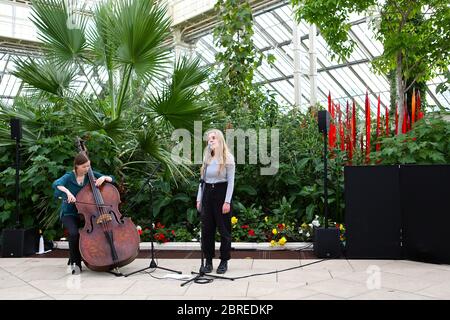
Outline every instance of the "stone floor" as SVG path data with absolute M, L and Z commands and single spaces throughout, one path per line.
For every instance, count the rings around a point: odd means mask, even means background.
M 0 258 L 0 300 L 35 299 L 77 300 L 120 299 L 141 300 L 145 299 L 160 300 L 207 300 L 212 299 L 229 300 L 329 300 L 333 299 L 366 300 L 405 300 L 450 299 L 450 265 L 439 265 L 401 260 L 350 260 L 342 259 L 321 261 L 317 259 L 278 259 L 232 258 L 226 277 L 242 277 L 233 281 L 217 279 L 207 284 L 190 283 L 181 287 L 184 280 L 174 278 L 174 273 L 161 269 L 149 270 L 124 277 L 117 277 L 109 273 L 94 272 L 84 268 L 80 275 L 71 275 L 66 264 L 68 258 L 38 257 L 33 256 L 25 258 Z M 187 279 L 191 277 L 191 271 L 198 271 L 199 259 L 170 259 L 161 257 L 157 260 L 159 267 L 180 270 Z M 150 259 L 136 259 L 130 264 L 120 269 L 122 273 L 127 274 L 148 266 Z M 219 260 L 214 260 L 214 268 L 218 265 Z M 264 274 L 259 276 L 245 277 L 253 274 Z M 263 273 L 278 271 L 270 274 Z

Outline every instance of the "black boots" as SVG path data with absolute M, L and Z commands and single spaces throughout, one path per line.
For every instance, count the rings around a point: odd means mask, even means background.
M 219 274 L 224 274 L 227 270 L 227 260 L 221 260 L 221 261 L 217 269 L 216 273 Z
M 207 257 L 206 262 L 204 268 L 204 273 L 211 273 L 213 268 L 212 259 L 208 259 Z

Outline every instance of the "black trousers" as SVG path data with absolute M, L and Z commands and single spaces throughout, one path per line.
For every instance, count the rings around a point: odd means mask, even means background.
M 202 209 L 201 213 L 202 231 L 201 235 L 202 249 L 206 259 L 212 259 L 215 255 L 215 241 L 216 227 L 219 231 L 221 243 L 220 248 L 220 260 L 229 260 L 231 257 L 231 217 L 232 215 L 231 210 L 226 214 L 222 214 L 222 209 L 225 199 L 227 187 L 227 182 L 211 184 L 206 183 L 204 187 L 204 192 L 202 198 Z
M 68 240 L 69 244 L 70 262 L 79 265 L 81 264 L 81 254 L 79 248 L 79 237 L 80 217 L 79 215 L 75 216 L 71 215 L 66 215 L 61 218 L 63 225 L 68 231 L 69 235 Z

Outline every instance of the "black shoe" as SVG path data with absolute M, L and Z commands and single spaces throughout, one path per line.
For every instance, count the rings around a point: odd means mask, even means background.
M 221 260 L 221 261 L 217 269 L 216 273 L 219 274 L 224 274 L 227 270 L 227 260 Z
M 213 268 L 212 259 L 206 259 L 206 262 L 203 270 L 205 274 L 206 273 L 211 273 Z

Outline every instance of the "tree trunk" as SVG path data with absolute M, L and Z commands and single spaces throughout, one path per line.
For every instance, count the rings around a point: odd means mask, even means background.
M 398 114 L 398 134 L 402 134 L 402 125 L 403 123 L 405 110 L 404 109 L 404 86 L 402 74 L 403 69 L 402 60 L 402 53 L 398 52 L 397 56 L 396 75 L 397 92 Z

